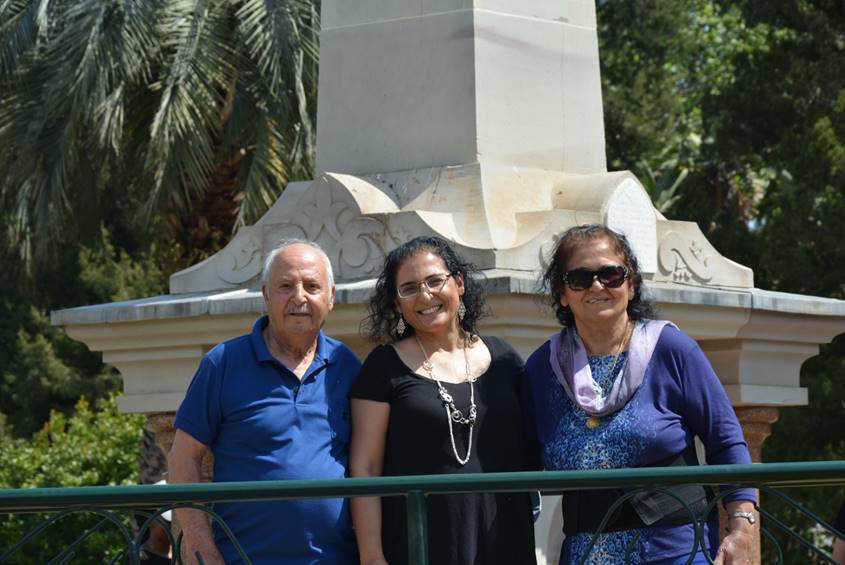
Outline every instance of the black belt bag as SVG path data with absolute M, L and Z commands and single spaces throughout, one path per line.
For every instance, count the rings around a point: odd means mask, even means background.
M 650 490 L 638 492 L 615 509 L 602 531 L 607 532 L 656 526 L 664 526 L 685 524 L 701 518 L 713 494 L 710 488 L 697 485 L 674 485 L 663 487 L 660 491 Z M 610 508 L 618 499 L 631 491 L 630 489 L 604 489 L 602 490 L 570 491 L 563 494 L 563 531 L 568 536 L 578 533 L 594 533 Z M 695 446 L 692 445 L 679 455 L 657 463 L 654 467 L 681 466 L 693 466 L 698 464 Z M 692 517 L 684 504 L 694 513 Z M 667 493 L 673 493 L 679 500 Z

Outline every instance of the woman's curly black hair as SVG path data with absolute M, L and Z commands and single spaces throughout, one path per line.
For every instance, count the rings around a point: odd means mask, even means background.
M 382 271 L 377 280 L 374 292 L 369 301 L 367 318 L 362 322 L 361 332 L 374 342 L 397 341 L 400 337 L 395 330 L 400 316 L 396 304 L 397 297 L 396 280 L 397 273 L 402 264 L 414 255 L 421 252 L 431 252 L 443 260 L 449 273 L 455 276 L 460 274 L 464 284 L 464 292 L 462 299 L 466 309 L 465 317 L 459 322 L 462 328 L 469 336 L 477 335 L 477 321 L 487 314 L 482 284 L 477 280 L 480 275 L 475 266 L 458 255 L 446 240 L 435 236 L 419 236 L 392 250 L 386 257 Z M 414 335 L 414 328 L 407 323 L 402 338 Z
M 629 277 L 634 290 L 634 297 L 628 302 L 627 311 L 630 320 L 653 319 L 655 315 L 654 305 L 644 297 L 642 290 L 642 278 L 638 261 L 626 237 L 606 226 L 597 224 L 588 224 L 570 228 L 561 235 L 548 261 L 548 266 L 541 279 L 541 292 L 547 296 L 547 303 L 551 305 L 559 322 L 564 326 L 574 326 L 575 320 L 570 308 L 563 306 L 561 300 L 564 288 L 563 280 L 569 260 L 577 247 L 586 242 L 601 238 L 607 238 L 614 246 L 614 251 L 623 257 L 625 264 L 629 271 Z

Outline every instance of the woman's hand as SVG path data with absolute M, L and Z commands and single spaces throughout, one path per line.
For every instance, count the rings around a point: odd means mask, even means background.
M 382 475 L 386 437 L 391 406 L 387 403 L 353 398 L 351 402 L 352 420 L 352 435 L 350 449 L 349 471 L 351 477 L 373 477 Z M 383 552 L 381 536 L 382 522 L 380 497 L 354 497 L 350 503 L 352 520 L 358 545 L 360 561 L 361 565 L 387 565 Z
M 754 517 L 756 514 L 754 502 L 745 500 L 737 500 L 724 504 L 729 517 L 729 530 L 719 547 L 714 561 L 715 565 L 750 565 L 754 535 L 756 528 L 752 521 L 743 516 L 731 516 L 735 513 L 749 513 Z
M 753 540 L 752 536 L 748 533 L 740 530 L 733 530 L 723 539 L 718 550 L 714 563 L 716 565 L 751 565 L 751 548 Z

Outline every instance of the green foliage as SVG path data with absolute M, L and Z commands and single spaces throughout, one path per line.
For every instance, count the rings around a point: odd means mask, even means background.
M 52 327 L 44 315 L 32 307 L 26 320 L 33 330 L 20 328 L 11 344 L 12 356 L 0 375 L 0 411 L 13 416 L 11 423 L 12 432 L 19 436 L 27 435 L 41 426 L 52 408 L 69 409 L 83 393 L 88 392 L 99 397 L 107 390 L 115 390 L 117 382 L 114 376 L 107 370 L 91 375 L 73 370 L 57 353 L 54 344 L 72 348 L 63 332 Z
M 5 415 L 8 431 L 19 437 L 27 436 L 39 429 L 46 420 L 51 409 L 69 411 L 81 396 L 97 399 L 118 388 L 119 378 L 114 370 L 101 364 L 100 355 L 89 351 L 83 344 L 69 338 L 62 330 L 51 325 L 46 312 L 59 307 L 103 302 L 161 294 L 165 289 L 163 273 L 154 260 L 155 247 L 133 259 L 126 250 L 114 248 L 108 233 L 104 229 L 97 247 L 68 248 L 61 258 L 42 272 L 34 286 L 22 289 L 14 275 L 0 276 L 0 288 L 5 288 L 3 296 L 19 296 L 0 300 L 0 414 Z M 7 255 L 0 263 L 13 269 L 13 263 Z
M 845 427 L 845 359 L 845 334 L 837 337 L 832 343 L 821 347 L 821 354 L 806 361 L 801 369 L 801 383 L 809 390 L 810 406 L 780 410 L 780 419 L 773 427 L 773 434 L 764 446 L 766 461 L 805 461 L 845 459 L 845 437 L 842 432 Z M 841 504 L 845 503 L 845 490 L 839 488 L 806 488 L 785 490 L 785 494 L 796 499 L 829 522 L 833 521 Z M 829 551 L 832 544 L 832 536 L 816 527 L 810 520 L 801 516 L 791 507 L 772 497 L 763 497 L 762 505 L 787 523 L 794 525 L 802 535 Z M 785 563 L 814 563 L 816 558 L 794 540 L 778 530 L 773 530 L 785 551 Z M 764 543 L 764 563 L 775 562 L 771 545 Z
M 79 400 L 72 415 L 68 416 L 58 411 L 53 411 L 43 429 L 28 439 L 13 439 L 0 443 L 0 488 L 23 488 L 135 484 L 137 477 L 137 461 L 144 420 L 143 416 L 118 414 L 114 395 L 103 400 L 94 411 L 84 398 Z M 12 563 L 46 563 L 72 543 L 80 533 L 100 521 L 97 516 L 76 514 L 66 517 L 23 548 Z M 122 546 L 122 539 L 115 526 L 110 525 L 80 546 L 73 563 L 88 563 L 103 562 L 104 556 L 114 555 L 114 548 Z M 45 519 L 45 515 L 20 515 L 0 516 L 0 548 L 9 548 Z
M 182 268 L 218 249 L 237 226 L 256 219 L 274 201 L 289 178 L 309 177 L 313 168 L 314 147 L 313 118 L 316 106 L 318 7 L 309 0 L 52 0 L 0 1 L 0 172 L 0 203 L 7 212 L 10 246 L 27 262 L 48 260 L 69 231 L 82 234 L 99 224 L 115 200 L 135 200 L 145 223 L 156 223 L 167 238 L 168 246 L 178 243 L 175 260 Z M 197 221 L 197 213 L 211 221 Z
M 674 218 L 697 221 L 725 253 L 740 261 L 753 262 L 753 252 L 743 246 L 748 241 L 745 223 L 754 216 L 769 173 L 764 160 L 757 153 L 720 155 L 723 143 L 732 141 L 721 136 L 718 129 L 723 119 L 737 120 L 731 109 L 714 102 L 742 83 L 745 65 L 754 64 L 788 38 L 790 34 L 765 22 L 751 24 L 744 20 L 740 5 L 709 0 L 649 0 L 642 2 L 609 1 L 599 4 L 600 42 L 609 167 L 632 170 L 640 177 L 659 209 Z
M 119 301 L 156 295 L 165 292 L 163 271 L 156 261 L 157 250 L 155 246 L 135 259 L 124 249 L 115 249 L 108 232 L 102 228 L 102 245 L 97 248 L 82 247 L 79 252 L 79 285 L 92 296 L 86 303 L 92 303 L 98 301 Z
M 5 488 L 23 488 L 100 485 L 133 484 L 136 479 L 136 466 L 144 419 L 142 415 L 118 414 L 115 395 L 109 395 L 93 409 L 85 397 L 79 399 L 70 415 L 54 410 L 43 428 L 30 437 L 13 439 L 0 446 L 0 487 Z

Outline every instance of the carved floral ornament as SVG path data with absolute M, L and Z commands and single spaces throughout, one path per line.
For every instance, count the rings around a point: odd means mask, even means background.
M 216 263 L 216 271 L 218 276 L 227 283 L 235 285 L 244 283 L 261 273 L 262 268 L 261 255 L 262 246 L 261 239 L 256 229 L 251 227 L 240 230 L 233 242 L 221 251 Z
M 263 225 L 265 246 L 268 251 L 280 240 L 287 238 L 301 238 L 317 242 L 325 251 L 332 263 L 336 278 L 349 280 L 374 276 L 381 267 L 385 255 L 384 244 L 393 240 L 384 223 L 378 219 L 362 215 L 352 195 L 341 185 L 334 183 L 314 183 L 309 189 L 306 197 L 299 202 L 298 210 L 293 214 L 285 214 L 290 221 Z
M 712 255 L 706 251 L 706 247 L 695 238 L 686 237 L 675 231 L 669 231 L 663 237 L 659 246 L 659 262 L 662 271 L 671 275 L 673 282 L 692 282 L 707 283 L 712 279 L 713 274 L 709 264 Z

